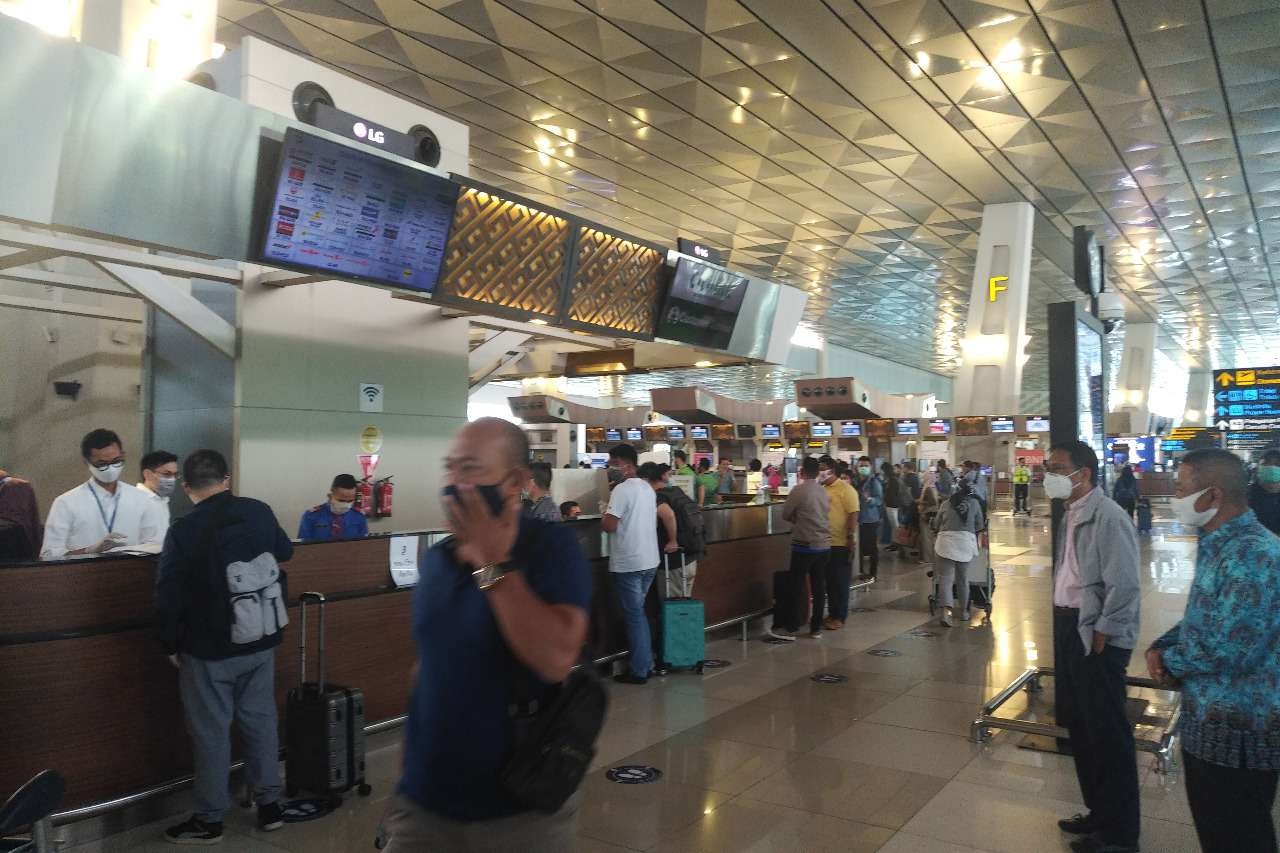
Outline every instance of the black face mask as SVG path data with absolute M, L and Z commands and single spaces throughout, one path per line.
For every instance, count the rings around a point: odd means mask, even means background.
M 502 483 L 489 485 L 481 484 L 474 487 L 479 494 L 484 498 L 494 516 L 501 516 L 504 510 L 506 501 L 501 489 Z M 460 502 L 457 486 L 449 485 L 442 489 L 442 494 Z

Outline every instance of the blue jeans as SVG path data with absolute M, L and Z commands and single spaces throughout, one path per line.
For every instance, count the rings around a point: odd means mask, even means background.
M 612 578 L 623 615 L 630 653 L 629 662 L 630 673 L 637 677 L 648 677 L 654 664 L 651 634 L 644 606 L 647 594 L 655 579 L 656 569 L 613 573 Z

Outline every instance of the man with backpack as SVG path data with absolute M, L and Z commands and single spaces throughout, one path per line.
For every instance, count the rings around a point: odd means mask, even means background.
M 183 466 L 183 488 L 195 507 L 169 529 L 159 561 L 156 594 L 160 639 L 178 671 L 181 697 L 194 755 L 194 816 L 164 832 L 171 843 L 207 845 L 221 843 L 224 815 L 229 807 L 230 729 L 233 718 L 237 721 L 256 805 L 258 829 L 268 832 L 283 827 L 280 793 L 274 649 L 280 644 L 286 623 L 286 577 L 278 564 L 291 558 L 294 548 L 268 505 L 259 501 L 233 495 L 229 488 L 229 470 L 225 458 L 214 450 L 199 450 L 187 457 Z
M 683 578 L 677 570 L 681 567 L 673 565 L 666 578 L 666 597 L 673 598 L 685 595 L 685 590 L 692 591 L 697 569 L 697 561 L 706 551 L 704 520 L 701 506 L 680 488 L 659 482 L 655 484 L 660 523 L 663 517 L 662 508 L 667 506 L 675 521 L 676 533 L 675 541 L 683 555 Z

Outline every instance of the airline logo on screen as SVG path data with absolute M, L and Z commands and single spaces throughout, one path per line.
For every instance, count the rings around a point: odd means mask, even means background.
M 361 121 L 356 121 L 352 127 L 352 133 L 358 138 L 380 145 L 385 143 L 386 139 L 384 130 L 382 130 L 370 127 Z

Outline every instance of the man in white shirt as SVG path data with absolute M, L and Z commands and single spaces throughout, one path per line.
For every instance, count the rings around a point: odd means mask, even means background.
M 635 447 L 621 443 L 610 450 L 609 466 L 624 478 L 613 490 L 601 524 L 604 531 L 610 534 L 610 572 L 624 618 L 630 652 L 628 672 L 616 675 L 615 680 L 621 683 L 642 685 L 646 683 L 653 666 L 652 641 L 644 605 L 646 596 L 654 581 L 660 558 L 658 545 L 656 496 L 652 486 L 636 476 L 638 459 Z
M 104 429 L 94 429 L 81 442 L 81 451 L 90 473 L 88 481 L 59 496 L 54 502 L 47 516 L 41 558 L 47 560 L 90 554 L 99 554 L 124 545 L 161 545 L 166 531 L 164 519 L 153 501 L 137 488 L 118 481 L 126 463 L 122 443 L 117 433 Z
M 164 450 L 154 450 L 143 457 L 140 464 L 142 479 L 137 486 L 162 515 L 164 531 L 168 529 L 170 522 L 169 502 L 176 489 L 178 473 L 178 456 Z

